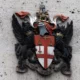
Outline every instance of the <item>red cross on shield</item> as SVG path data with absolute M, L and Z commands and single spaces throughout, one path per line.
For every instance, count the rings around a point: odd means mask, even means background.
M 54 56 L 54 49 L 55 41 L 55 37 L 53 36 L 42 37 L 39 35 L 35 35 L 35 39 L 36 51 L 36 55 L 38 59 L 39 62 L 44 69 L 47 69 L 51 64 L 53 60 Z

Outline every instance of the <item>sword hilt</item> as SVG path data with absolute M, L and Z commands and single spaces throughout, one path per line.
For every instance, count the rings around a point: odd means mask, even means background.
M 42 45 L 41 40 L 39 38 L 38 45 Z

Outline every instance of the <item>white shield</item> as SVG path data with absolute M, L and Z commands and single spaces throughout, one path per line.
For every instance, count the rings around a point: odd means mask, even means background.
M 36 50 L 37 49 L 36 53 L 38 60 L 43 68 L 47 69 L 51 64 L 53 60 L 54 56 L 54 47 L 52 46 L 46 46 L 48 47 L 42 46 L 36 46 Z

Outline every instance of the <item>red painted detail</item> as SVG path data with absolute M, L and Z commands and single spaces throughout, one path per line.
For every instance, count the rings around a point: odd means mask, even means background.
M 44 67 L 45 69 L 48 68 L 47 60 L 49 59 L 53 59 L 54 57 L 54 55 L 44 54 L 37 54 L 37 58 L 44 58 Z
M 53 47 L 55 44 L 55 37 L 53 36 L 47 36 L 46 40 L 45 38 L 38 35 L 35 35 L 35 45 L 38 46 L 39 46 L 39 51 L 37 52 L 41 52 L 40 48 L 39 41 L 41 42 L 42 46 L 44 46 L 44 54 L 39 53 L 41 54 L 36 54 L 37 56 L 37 58 L 44 58 L 44 68 L 47 69 L 48 67 L 48 61 L 46 60 L 51 59 L 55 58 L 54 57 L 54 55 L 51 55 L 47 53 L 47 48 L 51 43 Z
M 31 14 L 28 12 L 20 11 L 22 12 L 18 12 L 15 14 L 21 18 L 25 18 L 23 17 L 27 16 Z

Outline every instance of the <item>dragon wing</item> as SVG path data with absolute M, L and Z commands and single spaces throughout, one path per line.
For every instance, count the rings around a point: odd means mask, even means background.
M 25 36 L 22 30 L 21 26 L 18 21 L 16 16 L 15 15 L 14 13 L 12 17 L 12 22 L 13 32 L 16 38 L 20 44 L 24 44 Z
M 64 38 L 64 42 L 67 44 L 69 44 L 73 35 L 73 21 L 69 22 L 71 23 L 67 23 L 67 27 L 65 31 Z

